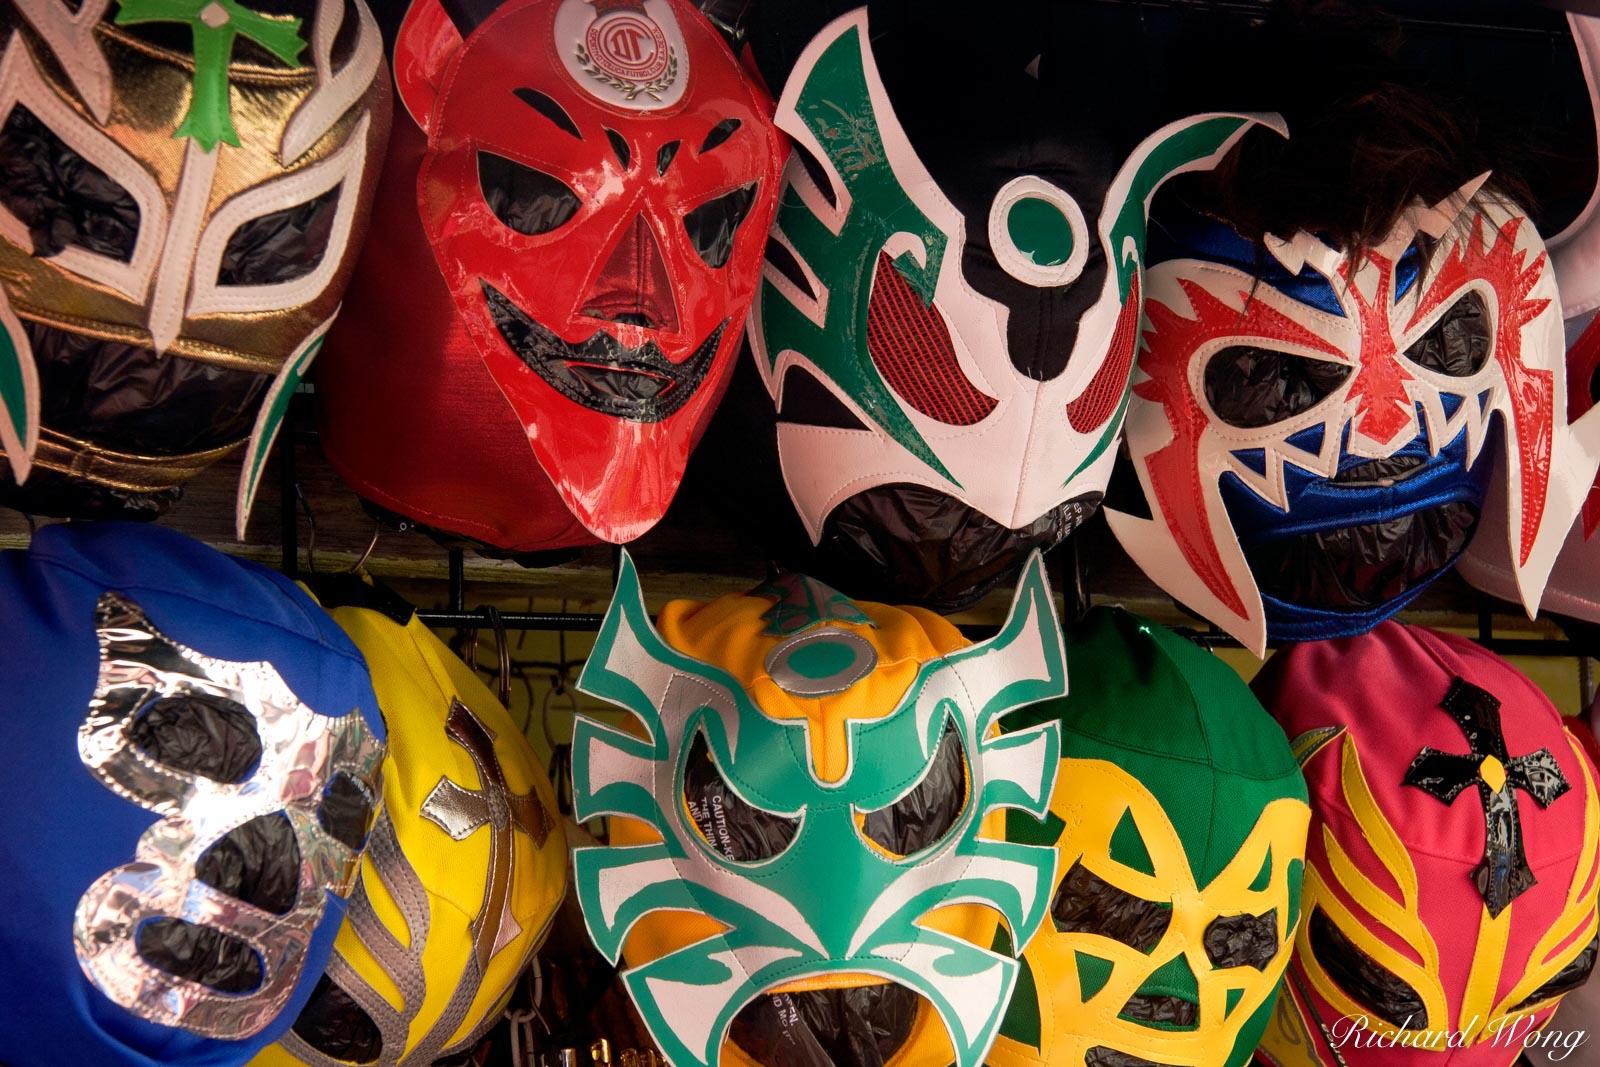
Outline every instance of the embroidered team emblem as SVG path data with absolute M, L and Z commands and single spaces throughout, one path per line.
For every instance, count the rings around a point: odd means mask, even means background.
M 645 13 L 643 5 L 610 0 L 596 0 L 597 17 L 586 33 L 584 45 L 589 62 L 610 77 L 632 83 L 632 92 L 649 91 L 649 85 L 665 77 L 668 85 L 675 75 L 675 56 L 661 28 Z
M 682 95 L 687 73 L 681 31 L 669 6 L 662 0 L 566 0 L 556 17 L 555 33 L 569 72 L 587 92 L 612 105 L 641 110 L 651 110 L 672 104 Z

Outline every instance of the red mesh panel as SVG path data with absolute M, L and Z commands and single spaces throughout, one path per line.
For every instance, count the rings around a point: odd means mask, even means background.
M 1102 426 L 1115 412 L 1127 389 L 1137 342 L 1137 327 L 1140 314 L 1140 276 L 1135 272 L 1127 299 L 1120 314 L 1105 361 L 1082 393 L 1067 405 L 1066 414 L 1072 429 L 1079 433 L 1088 433 Z
M 944 320 L 936 309 L 925 304 L 893 265 L 888 256 L 880 253 L 868 309 L 867 344 L 874 364 L 896 394 L 918 412 L 947 425 L 965 426 L 977 423 L 993 411 L 998 401 L 977 390 L 961 370 Z

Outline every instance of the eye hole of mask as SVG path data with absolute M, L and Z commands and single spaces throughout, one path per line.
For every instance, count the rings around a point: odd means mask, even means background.
M 1353 370 L 1350 366 L 1247 345 L 1225 347 L 1210 357 L 1204 370 L 1205 399 L 1222 422 L 1238 428 L 1256 428 L 1271 425 L 1308 411 L 1340 387 Z
M 1331 979 L 1365 1009 L 1397 1027 L 1412 1029 L 1428 1029 L 1427 1010 L 1413 988 L 1354 945 L 1319 907 L 1312 914 L 1309 927 L 1311 951 Z
M 904 858 L 929 848 L 945 837 L 956 824 L 965 805 L 968 788 L 966 761 L 958 733 L 947 720 L 941 740 L 922 779 L 910 792 L 891 804 L 865 814 L 861 826 L 862 835 L 886 852 L 898 858 Z
M 259 761 L 262 749 L 254 718 L 240 703 L 200 691 L 159 699 L 146 706 L 128 727 L 128 739 L 154 760 L 168 768 L 222 783 L 237 784 L 246 780 Z
M 329 780 L 318 808 L 318 820 L 323 829 L 332 837 L 354 850 L 362 848 L 371 819 L 373 804 L 365 790 L 349 775 L 339 772 Z
M 1254 916 L 1246 914 L 1218 917 L 1208 925 L 1204 935 L 1204 941 L 1207 957 L 1213 965 L 1219 968 L 1249 966 L 1262 972 L 1279 950 L 1277 911 L 1269 911 L 1264 914 Z
M 1491 347 L 1490 316 L 1478 292 L 1467 292 L 1415 343 L 1405 353 L 1409 360 L 1429 370 L 1454 377 L 1469 377 L 1481 371 L 1489 357 Z
M 1089 933 L 1113 939 L 1146 954 L 1150 953 L 1166 933 L 1172 918 L 1171 905 L 1140 898 L 1106 882 L 1081 864 L 1074 864 L 1060 885 L 1052 905 L 1052 915 L 1057 929 L 1062 932 Z
M 726 118 L 717 123 L 708 133 L 701 145 L 697 154 L 705 154 L 727 142 L 742 125 L 741 120 L 734 118 Z
M 1556 974 L 1510 1010 L 1518 1011 L 1542 1002 L 1562 996 L 1581 986 L 1588 980 L 1600 951 L 1600 938 L 1597 938 Z
M 309 1045 L 330 1058 L 347 1063 L 372 1063 L 379 1059 L 383 1050 L 382 1035 L 374 1022 L 362 1007 L 325 973 L 319 980 L 312 994 L 293 1025 L 292 1031 Z
M 342 184 L 318 196 L 294 206 L 260 216 L 240 225 L 230 236 L 221 260 L 217 281 L 218 286 L 270 285 L 286 283 L 313 273 L 323 261 L 330 243 Z
M 293 907 L 298 891 L 300 851 L 292 826 L 284 813 L 276 812 L 260 816 L 230 831 L 202 854 L 195 867 L 196 876 L 203 882 L 222 892 L 274 914 L 284 915 Z
M 132 261 L 140 225 L 140 210 L 130 192 L 64 142 L 21 103 L 14 105 L 0 131 L 0 202 L 29 229 L 35 257 L 51 257 L 71 246 L 121 262 Z
M 802 144 L 796 142 L 791 147 L 791 158 L 799 162 L 819 194 L 831 208 L 838 208 L 837 196 L 824 164 Z
M 553 232 L 570 220 L 580 206 L 579 198 L 565 183 L 550 175 L 493 153 L 480 151 L 477 156 L 480 187 L 488 205 L 499 220 L 514 231 L 530 237 Z
M 729 787 L 718 770 L 703 732 L 697 731 L 690 747 L 685 768 L 683 803 L 690 819 L 711 848 L 732 862 L 751 863 L 764 861 L 782 853 L 795 838 L 799 827 L 799 819 L 763 811 L 750 805 Z
M 706 264 L 714 269 L 723 267 L 730 257 L 736 233 L 748 214 L 754 201 L 758 183 L 750 183 L 698 206 L 685 215 L 683 222 L 691 244 Z
M 264 976 L 263 965 L 256 951 L 244 941 L 206 926 L 197 925 L 181 919 L 167 917 L 149 920 L 139 926 L 135 939 L 136 949 L 148 964 L 163 971 L 225 993 L 245 993 L 259 988 Z

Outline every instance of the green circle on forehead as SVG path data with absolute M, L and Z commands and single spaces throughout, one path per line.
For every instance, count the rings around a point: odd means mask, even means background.
M 1012 204 L 1008 210 L 1006 222 L 1008 234 L 1014 246 L 1039 266 L 1058 266 L 1067 262 L 1072 255 L 1074 242 L 1071 222 L 1058 206 L 1038 197 L 1023 197 Z
M 805 643 L 794 649 L 786 659 L 786 665 L 793 672 L 806 679 L 819 680 L 842 674 L 856 662 L 858 653 L 854 647 L 846 643 L 824 640 L 814 640 Z

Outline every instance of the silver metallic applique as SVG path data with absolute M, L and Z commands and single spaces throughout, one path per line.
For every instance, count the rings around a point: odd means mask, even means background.
M 481 827 L 489 827 L 491 850 L 490 867 L 482 909 L 472 925 L 475 954 L 481 973 L 493 955 L 521 931 L 510 911 L 514 831 L 521 830 L 540 848 L 550 832 L 545 813 L 534 794 L 511 794 L 493 747 L 495 735 L 459 699 L 453 703 L 446 725 L 450 738 L 470 754 L 483 789 L 471 792 L 443 776 L 422 806 L 421 813 L 456 840 L 463 840 Z
M 551 830 L 549 816 L 535 793 L 512 794 L 493 748 L 494 735 L 463 702 L 453 702 L 446 724 L 447 735 L 471 755 L 482 788 L 472 791 L 442 776 L 420 808 L 420 814 L 457 842 L 487 827 L 491 848 L 482 908 L 471 926 L 474 952 L 451 997 L 427 1033 L 412 1040 L 411 1030 L 427 996 L 427 978 L 423 963 L 431 921 L 427 890 L 400 845 L 388 811 L 381 817 L 368 845 L 366 875 L 350 900 L 349 921 L 358 938 L 401 996 L 399 1009 L 342 955 L 336 955 L 327 974 L 372 1021 L 380 1036 L 381 1051 L 370 1067 L 425 1067 L 440 1057 L 472 1047 L 499 1017 L 491 1013 L 463 1039 L 446 1048 L 476 999 L 491 958 L 522 931 L 510 911 L 514 832 L 529 834 L 535 848 L 542 848 Z M 375 912 L 364 880 L 376 874 L 406 927 L 404 944 Z M 326 1055 L 292 1030 L 281 1043 L 292 1056 L 312 1067 L 346 1067 L 346 1062 Z
M 834 626 L 803 631 L 781 642 L 770 651 L 764 662 L 765 670 L 774 683 L 786 692 L 800 697 L 813 698 L 843 692 L 871 673 L 877 664 L 877 653 L 870 641 L 852 632 Z
M 277 1017 L 303 973 L 310 940 L 325 911 L 325 889 L 347 897 L 354 885 L 360 856 L 321 827 L 317 812 L 328 782 L 340 772 L 359 785 L 376 811 L 384 747 L 356 710 L 341 717 L 322 716 L 300 701 L 268 662 L 234 662 L 209 658 L 160 634 L 136 604 L 109 592 L 97 604 L 100 675 L 77 741 L 82 762 L 109 790 L 163 817 L 140 836 L 133 861 L 99 877 L 80 898 L 73 930 L 80 967 L 103 994 L 140 1018 L 210 1037 L 239 1038 L 255 1034 Z M 154 701 L 189 696 L 227 700 L 251 714 L 261 747 L 259 762 L 247 778 L 232 784 L 164 765 L 130 741 L 130 728 Z M 260 816 L 282 812 L 293 829 L 300 861 L 295 902 L 285 914 L 273 914 L 211 887 L 196 877 L 196 865 L 207 850 L 236 828 Z M 224 993 L 149 965 L 137 950 L 136 935 L 141 922 L 167 917 L 209 928 L 249 945 L 258 954 L 263 981 L 252 993 Z

